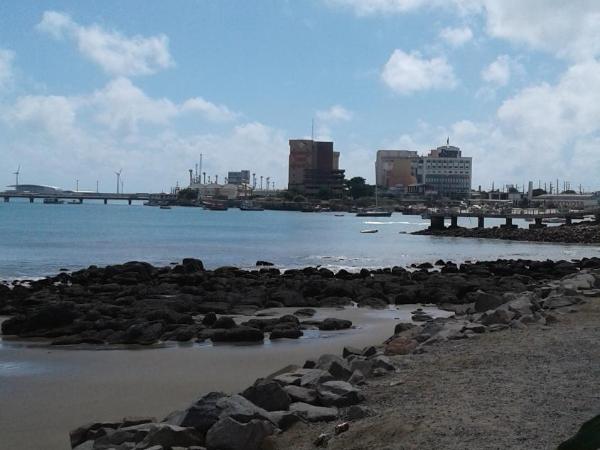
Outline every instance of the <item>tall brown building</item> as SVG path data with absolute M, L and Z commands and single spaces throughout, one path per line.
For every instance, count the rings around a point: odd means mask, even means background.
M 333 142 L 322 142 L 310 140 L 290 140 L 289 169 L 289 175 L 288 190 L 308 194 L 316 194 L 322 191 L 329 191 L 335 194 L 339 194 L 343 188 L 344 174 L 344 170 L 339 170 L 339 152 L 333 152 Z

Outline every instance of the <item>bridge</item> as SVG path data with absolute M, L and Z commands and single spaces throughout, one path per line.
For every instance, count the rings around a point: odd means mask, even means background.
M 595 215 L 597 219 L 600 217 L 600 210 L 596 209 L 588 211 L 568 211 L 512 208 L 514 209 L 499 211 L 482 211 L 447 209 L 430 211 L 423 216 L 430 219 L 430 228 L 434 230 L 446 229 L 445 220 L 450 218 L 450 228 L 454 228 L 458 227 L 458 217 L 464 217 L 477 218 L 478 222 L 477 228 L 485 228 L 485 218 L 497 218 L 505 220 L 505 224 L 499 226 L 502 228 L 517 228 L 517 224 L 513 224 L 513 219 L 522 219 L 531 220 L 535 222 L 529 225 L 530 229 L 542 228 L 547 226 L 542 221 L 546 219 L 564 219 L 566 224 L 570 225 L 574 219 L 582 219 L 587 215 Z
M 90 192 L 62 191 L 43 193 L 33 192 L 11 191 L 0 192 L 0 197 L 4 198 L 4 202 L 9 202 L 11 198 L 27 198 L 32 204 L 36 199 L 67 200 L 71 200 L 81 203 L 85 200 L 99 200 L 107 204 L 109 200 L 127 201 L 130 206 L 133 201 L 147 201 L 159 203 L 175 199 L 175 195 L 162 193 L 110 193 Z

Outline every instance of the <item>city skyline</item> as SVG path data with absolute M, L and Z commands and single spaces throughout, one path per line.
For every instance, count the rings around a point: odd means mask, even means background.
M 572 8 L 558 8 L 559 2 L 478 0 L 429 1 L 383 0 L 310 0 L 299 2 L 182 1 L 176 9 L 167 4 L 136 1 L 87 4 L 66 1 L 38 2 L 27 1 L 0 6 L 0 131 L 3 135 L 1 184 L 12 185 L 20 165 L 20 182 L 47 184 L 73 189 L 78 179 L 80 189 L 95 190 L 98 179 L 101 189 L 114 190 L 115 172 L 122 169 L 125 191 L 166 191 L 177 182 L 186 186 L 188 171 L 203 152 L 205 172 L 222 176 L 244 167 L 275 180 L 279 188 L 287 185 L 288 139 L 310 138 L 312 118 L 316 140 L 333 140 L 348 178 L 361 176 L 374 183 L 373 163 L 378 149 L 414 150 L 422 153 L 449 140 L 473 158 L 473 188 L 558 178 L 590 190 L 598 187 L 595 176 L 600 158 L 596 148 L 600 126 L 598 53 L 595 23 L 600 7 L 584 1 L 573 2 Z

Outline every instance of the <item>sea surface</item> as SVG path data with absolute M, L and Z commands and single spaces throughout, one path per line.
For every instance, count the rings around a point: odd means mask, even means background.
M 457 261 L 495 259 L 499 258 L 566 259 L 599 255 L 600 247 L 425 236 L 413 236 L 408 233 L 427 227 L 429 222 L 418 216 L 406 216 L 396 212 L 389 218 L 359 218 L 349 212 L 338 218 L 334 213 L 308 213 L 277 211 L 210 211 L 197 208 L 175 207 L 169 210 L 137 205 L 96 203 L 49 205 L 11 200 L 11 203 L 0 203 L 0 279 L 38 277 L 57 273 L 60 268 L 72 270 L 93 265 L 104 265 L 139 260 L 161 265 L 179 261 L 186 256 L 200 258 L 208 268 L 230 265 L 241 267 L 253 267 L 257 260 L 267 260 L 282 268 L 312 266 L 354 270 L 364 267 L 387 267 L 441 259 Z M 461 226 L 476 227 L 476 219 L 465 218 L 458 221 Z M 486 226 L 502 224 L 500 219 L 487 219 Z M 365 229 L 378 229 L 377 234 L 360 234 Z M 520 226 L 528 226 L 526 221 L 514 221 Z

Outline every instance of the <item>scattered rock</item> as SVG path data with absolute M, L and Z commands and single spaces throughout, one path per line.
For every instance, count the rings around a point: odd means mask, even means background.
M 288 393 L 277 382 L 270 380 L 259 379 L 250 387 L 243 391 L 241 395 L 256 405 L 268 411 L 276 411 L 287 410 L 291 402 Z

